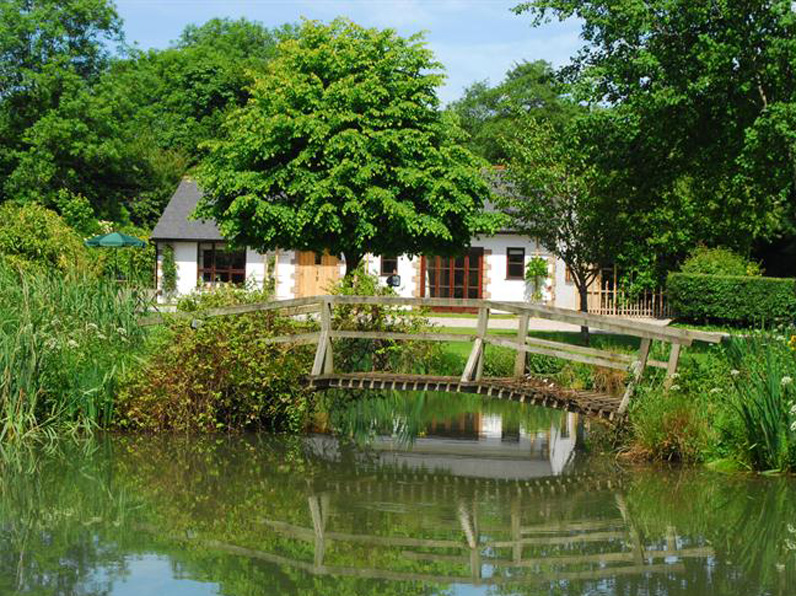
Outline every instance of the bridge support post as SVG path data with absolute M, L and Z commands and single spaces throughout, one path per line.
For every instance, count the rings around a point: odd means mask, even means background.
M 514 375 L 516 378 L 520 378 L 524 377 L 527 360 L 527 353 L 522 350 L 518 350 L 515 358 Z M 529 319 L 530 318 L 528 314 L 521 314 L 519 320 L 519 324 L 517 338 L 517 342 L 521 344 L 525 344 L 528 329 Z
M 489 311 L 489 307 L 481 307 L 479 310 L 476 337 L 461 378 L 461 383 L 468 383 L 474 380 L 480 380 L 483 375 L 484 347 L 485 344 L 484 339 L 486 335 L 488 326 Z
M 635 368 L 633 376 L 628 384 L 618 409 L 618 414 L 624 414 L 629 404 L 629 401 L 635 390 L 636 385 L 641 381 L 648 360 L 651 344 L 651 339 L 645 338 L 641 340 L 638 356 L 638 360 L 634 364 Z
M 311 376 L 317 377 L 322 374 L 332 374 L 334 369 L 333 362 L 333 353 L 331 337 L 332 326 L 331 319 L 332 312 L 331 311 L 332 306 L 330 300 L 322 300 L 320 307 L 320 318 L 321 330 L 312 370 Z
M 664 381 L 664 388 L 668 391 L 672 384 L 674 379 L 673 375 L 676 373 L 681 349 L 681 344 L 677 343 L 672 343 L 671 350 L 667 366 L 667 370 L 666 377 Z

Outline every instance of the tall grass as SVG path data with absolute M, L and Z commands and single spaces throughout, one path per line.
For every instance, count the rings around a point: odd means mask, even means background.
M 744 456 L 753 468 L 760 470 L 796 470 L 796 384 L 796 355 L 782 337 L 766 333 L 757 333 L 744 338 L 736 338 L 731 344 L 729 350 L 730 361 L 735 368 L 731 372 L 734 390 L 729 393 L 731 404 L 738 413 L 741 420 L 740 441 Z
M 136 324 L 135 299 L 111 281 L 87 275 L 68 275 L 52 272 L 20 272 L 0 260 L 0 441 L 19 439 L 43 432 L 53 434 L 59 431 L 92 428 L 107 423 L 112 417 L 116 380 L 141 344 L 141 332 Z

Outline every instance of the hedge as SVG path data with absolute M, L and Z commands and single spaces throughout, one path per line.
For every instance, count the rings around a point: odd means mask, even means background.
M 697 322 L 710 321 L 744 324 L 763 324 L 796 320 L 796 279 L 749 276 L 732 276 L 678 273 L 669 273 L 667 280 L 667 293 L 670 307 L 677 316 L 684 319 Z

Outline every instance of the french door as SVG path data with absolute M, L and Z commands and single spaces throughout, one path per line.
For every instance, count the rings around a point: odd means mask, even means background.
M 431 297 L 464 299 L 480 299 L 483 294 L 483 248 L 471 248 L 467 254 L 457 257 L 441 257 L 437 256 L 425 257 L 421 258 L 421 295 Z

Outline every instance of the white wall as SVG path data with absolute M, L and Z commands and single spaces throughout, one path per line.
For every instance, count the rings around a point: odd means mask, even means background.
M 579 298 L 576 286 L 573 281 L 566 281 L 566 266 L 563 262 L 559 260 L 556 270 L 556 297 L 555 306 L 577 310 L 579 307 Z
M 187 294 L 193 291 L 197 286 L 198 265 L 197 260 L 197 242 L 172 242 L 174 249 L 174 255 L 177 272 L 177 293 L 180 295 Z
M 419 270 L 419 257 L 415 257 L 411 258 L 405 254 L 398 257 L 398 268 L 397 272 L 401 279 L 401 285 L 395 289 L 398 295 L 404 297 L 414 297 L 417 285 L 420 281 L 417 274 Z M 387 276 L 380 276 L 381 266 L 381 256 L 366 255 L 366 268 L 369 273 L 373 275 L 378 276 L 382 285 L 386 285 Z
M 247 284 L 251 284 L 257 288 L 262 289 L 265 275 L 265 256 L 252 249 L 246 249 L 246 268 L 245 266 Z
M 474 239 L 471 246 L 478 247 L 483 247 L 485 251 L 485 266 L 489 266 L 489 283 L 483 288 L 492 300 L 517 301 L 526 301 L 531 298 L 532 288 L 524 279 L 507 279 L 507 248 L 525 248 L 525 266 L 534 256 L 539 256 L 549 259 L 548 269 L 551 276 L 546 280 L 542 294 L 542 298 L 546 303 L 552 298 L 553 285 L 554 258 L 548 254 L 532 240 L 524 236 L 512 234 L 500 234 L 492 237 Z
M 296 266 L 293 262 L 295 253 L 291 251 L 280 250 L 276 251 L 275 268 L 275 282 L 276 280 L 275 297 L 278 299 L 290 299 L 295 297 L 294 293 L 295 283 Z

